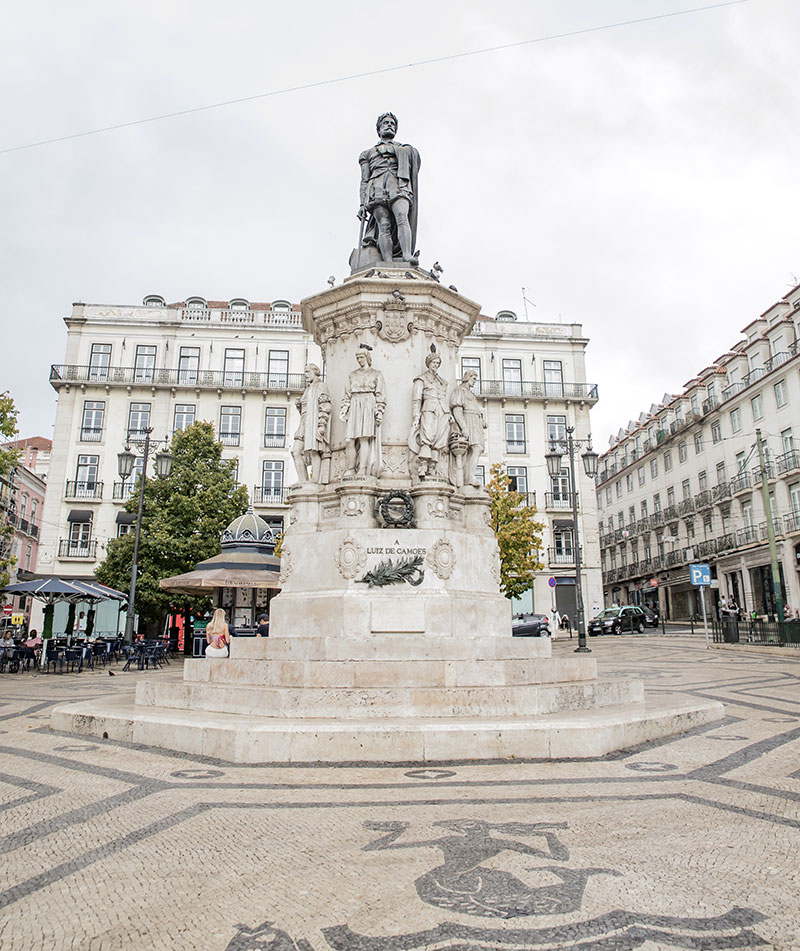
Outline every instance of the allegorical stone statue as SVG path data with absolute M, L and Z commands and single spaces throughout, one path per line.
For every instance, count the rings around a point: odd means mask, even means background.
M 454 454 L 459 463 L 463 460 L 463 471 L 457 472 L 452 480 L 457 486 L 466 485 L 479 485 L 475 476 L 477 461 L 484 449 L 485 439 L 484 431 L 487 426 L 480 404 L 472 389 L 479 375 L 473 370 L 466 370 L 462 380 L 454 389 L 450 397 L 450 408 L 455 427 L 451 440 L 451 444 L 459 442 L 466 452 Z
M 417 222 L 417 178 L 420 165 L 420 155 L 414 147 L 393 141 L 397 131 L 397 118 L 391 113 L 385 113 L 378 118 L 376 126 L 381 141 L 358 156 L 361 169 L 360 204 L 358 215 L 362 222 L 362 232 L 352 265 L 354 269 L 376 262 L 374 250 L 370 255 L 369 249 L 377 249 L 379 260 L 388 263 L 399 261 L 418 264 L 415 254 Z
M 381 424 L 386 404 L 386 388 L 383 374 L 372 367 L 371 347 L 362 343 L 356 353 L 358 368 L 348 374 L 340 411 L 340 419 L 346 423 L 345 442 L 346 466 L 345 477 L 364 476 L 376 476 L 380 474 L 381 464 Z
M 330 430 L 331 400 L 326 383 L 322 381 L 320 368 L 314 364 L 308 364 L 304 371 L 306 387 L 301 397 L 296 400 L 295 404 L 300 412 L 300 422 L 293 441 L 292 454 L 299 482 L 308 482 L 308 469 L 311 468 L 311 482 L 322 482 L 322 458 L 330 452 Z
M 412 427 L 408 442 L 409 448 L 416 458 L 417 472 L 420 478 L 437 478 L 447 479 L 448 442 L 451 416 L 447 398 L 447 382 L 437 373 L 442 361 L 438 353 L 432 352 L 426 356 L 424 372 L 414 379 L 412 389 Z

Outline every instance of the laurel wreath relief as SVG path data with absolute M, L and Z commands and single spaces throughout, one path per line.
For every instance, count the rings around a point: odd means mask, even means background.
M 390 559 L 384 559 L 373 569 L 365 574 L 363 578 L 357 579 L 356 583 L 364 583 L 371 587 L 379 587 L 406 582 L 414 586 L 418 586 L 424 580 L 423 556 L 411 556 L 394 562 Z

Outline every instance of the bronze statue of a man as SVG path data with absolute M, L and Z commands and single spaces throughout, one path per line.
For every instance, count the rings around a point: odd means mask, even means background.
M 420 155 L 414 147 L 393 141 L 397 131 L 397 118 L 391 113 L 385 113 L 378 118 L 376 125 L 380 140 L 375 146 L 361 153 L 359 160 L 361 174 L 359 218 L 365 223 L 361 244 L 363 248 L 377 247 L 381 260 L 390 263 L 396 260 L 416 264 L 415 249 L 417 222 L 417 178 L 420 165 Z

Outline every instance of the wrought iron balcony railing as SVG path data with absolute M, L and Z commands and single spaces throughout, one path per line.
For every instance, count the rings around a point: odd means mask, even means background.
M 96 559 L 97 539 L 73 540 L 68 538 L 59 540 L 59 553 L 58 555 L 60 559 Z
M 65 499 L 93 499 L 98 500 L 102 498 L 103 490 L 103 482 L 93 481 L 67 481 L 65 489 Z
M 246 372 L 215 370 L 191 370 L 172 368 L 155 369 L 151 378 L 144 382 L 133 367 L 91 367 L 83 365 L 51 365 L 50 382 L 56 388 L 65 384 L 98 383 L 105 385 L 137 385 L 173 387 L 188 387 L 206 389 L 239 389 L 261 391 L 301 392 L 306 386 L 303 374 L 292 374 L 260 372 Z

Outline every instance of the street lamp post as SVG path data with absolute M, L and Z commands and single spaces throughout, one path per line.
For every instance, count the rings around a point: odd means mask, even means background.
M 138 557 L 143 510 L 144 492 L 147 475 L 148 457 L 155 452 L 156 473 L 160 477 L 167 477 L 171 469 L 173 455 L 167 451 L 168 437 L 163 440 L 151 440 L 152 427 L 144 430 L 145 437 L 143 442 L 133 441 L 141 450 L 143 461 L 140 481 L 137 516 L 135 525 L 134 546 L 126 620 L 125 637 L 126 643 L 132 643 L 135 618 L 135 602 L 138 567 Z M 130 445 L 126 445 L 125 451 L 118 453 L 118 469 L 123 485 L 132 474 L 136 456 L 131 450 Z M 160 449 L 163 442 L 164 450 Z
M 544 455 L 549 475 L 554 478 L 560 474 L 562 458 L 566 449 L 569 458 L 570 480 L 572 497 L 573 537 L 576 577 L 576 618 L 579 644 L 575 652 L 591 652 L 587 645 L 586 634 L 586 625 L 583 600 L 581 572 L 582 567 L 580 537 L 578 522 L 578 495 L 575 474 L 575 447 L 586 444 L 586 450 L 582 455 L 585 472 L 588 478 L 594 479 L 597 473 L 598 455 L 591 447 L 591 436 L 584 440 L 574 439 L 574 427 L 568 426 L 566 430 L 566 440 L 552 440 L 550 451 Z

